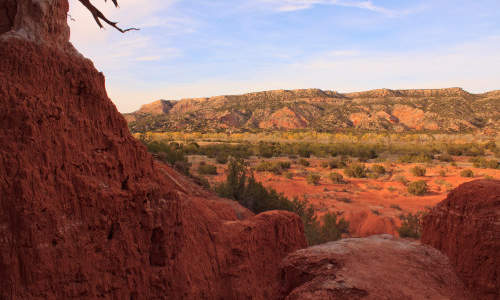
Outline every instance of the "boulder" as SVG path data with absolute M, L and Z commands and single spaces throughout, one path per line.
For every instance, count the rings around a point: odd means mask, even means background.
M 380 235 L 364 238 L 351 238 L 303 249 L 290 254 L 283 260 L 281 267 L 281 279 L 282 285 L 281 298 L 289 300 L 324 299 L 424 299 L 471 299 L 460 280 L 455 274 L 447 258 L 434 248 L 412 241 L 397 239 L 390 235 Z

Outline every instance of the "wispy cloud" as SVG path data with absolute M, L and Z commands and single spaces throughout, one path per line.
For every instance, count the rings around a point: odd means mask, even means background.
M 374 4 L 373 1 L 365 1 L 323 0 L 260 0 L 260 2 L 270 5 L 277 11 L 285 12 L 301 10 L 308 9 L 312 8 L 317 5 L 330 5 L 356 8 L 360 9 L 367 10 L 379 13 L 389 16 L 395 16 L 406 13 L 406 12 L 399 11 L 390 9 Z

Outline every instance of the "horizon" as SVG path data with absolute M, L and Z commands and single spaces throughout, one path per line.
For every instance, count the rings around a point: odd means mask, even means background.
M 122 34 L 109 27 L 104 30 L 99 29 L 83 6 L 77 1 L 70 1 L 70 13 L 71 41 L 84 56 L 93 60 L 95 65 L 106 77 L 109 95 L 121 113 L 136 111 L 142 105 L 160 99 L 205 98 L 222 95 L 231 95 L 273 90 L 290 90 L 316 88 L 344 93 L 364 91 L 388 87 L 392 90 L 409 89 L 437 89 L 458 86 L 471 93 L 481 93 L 497 90 L 500 77 L 500 4 L 493 1 L 481 1 L 475 2 L 442 0 L 378 1 L 302 0 L 242 0 L 234 2 L 221 0 L 199 3 L 192 1 L 159 1 L 130 0 L 121 2 L 121 9 L 115 9 L 111 3 L 95 3 L 112 21 L 119 21 L 122 27 L 136 26 L 142 30 Z

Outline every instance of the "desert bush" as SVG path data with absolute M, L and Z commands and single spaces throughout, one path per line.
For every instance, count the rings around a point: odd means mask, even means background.
M 206 164 L 200 164 L 198 168 L 198 173 L 204 175 L 217 175 L 217 170 L 216 166 L 210 164 Z
M 445 177 L 446 175 L 446 171 L 445 170 L 441 170 L 440 169 L 439 174 L 441 177 Z
M 488 142 L 483 146 L 485 150 L 486 149 L 491 151 L 494 152 L 497 148 L 496 142 L 493 140 L 492 140 Z
M 328 162 L 321 162 L 321 167 L 324 168 L 328 168 L 329 166 Z
M 346 182 L 341 174 L 336 172 L 331 172 L 333 173 L 330 173 L 329 177 L 332 182 L 332 183 L 337 184 L 345 184 Z
M 371 212 L 375 215 L 380 216 L 381 213 L 379 213 L 381 212 L 375 209 L 372 209 Z
M 397 210 L 401 211 L 402 210 L 400 206 L 397 204 L 391 204 L 390 207 Z
M 287 172 L 283 175 L 288 179 L 292 179 L 293 177 L 293 173 L 289 172 Z
M 470 159 L 470 162 L 472 162 L 474 167 L 479 168 L 485 168 L 496 169 L 500 168 L 500 165 L 498 161 L 494 159 L 488 160 L 486 158 L 482 157 L 474 157 Z
M 426 182 L 422 180 L 418 181 L 411 182 L 407 185 L 407 189 L 409 193 L 415 195 L 420 196 L 425 195 L 428 191 L 428 187 Z
M 440 161 L 445 162 L 451 162 L 453 161 L 453 157 L 451 155 L 447 153 L 444 153 L 440 155 L 436 158 Z
M 341 198 L 337 198 L 337 202 L 338 201 L 346 203 L 352 203 L 352 200 L 350 198 L 342 197 Z
M 414 155 L 416 154 L 407 154 L 399 157 L 399 162 L 404 163 L 428 163 L 432 162 L 433 156 L 432 154 L 426 153 L 421 153 L 421 154 Z
M 406 215 L 401 215 L 400 218 L 402 221 L 402 225 L 398 228 L 398 232 L 401 238 L 412 238 L 416 239 L 420 238 L 422 229 L 422 219 L 425 213 L 421 212 L 414 213 L 416 214 L 409 213 Z
M 409 182 L 405 177 L 401 175 L 397 175 L 396 177 L 395 175 L 394 181 L 399 182 L 405 185 L 407 185 Z
M 346 161 L 345 161 L 340 158 L 341 159 L 336 158 L 338 159 L 333 159 L 328 162 L 328 166 L 332 169 L 338 169 L 347 167 L 347 165 Z
M 368 177 L 373 178 L 378 178 L 383 175 L 386 174 L 386 170 L 383 166 L 379 165 L 374 165 L 369 169 L 368 176 Z
M 473 171 L 469 169 L 465 169 L 460 172 L 460 176 L 463 177 L 470 177 L 468 178 L 474 177 L 474 175 Z
M 306 167 L 310 165 L 309 161 L 303 158 L 299 159 L 299 164 Z
M 422 167 L 418 166 L 416 166 L 410 169 L 411 173 L 415 176 L 421 177 L 425 176 L 426 172 L 426 169 Z
M 367 176 L 367 171 L 366 167 L 362 164 L 352 164 L 350 165 L 344 169 L 344 172 L 346 176 L 354 178 L 366 178 Z
M 174 169 L 178 171 L 187 176 L 190 176 L 190 171 L 191 163 L 190 163 L 186 161 L 176 161 L 173 165 Z
M 224 153 L 218 153 L 216 156 L 216 162 L 220 164 L 226 164 L 228 160 L 228 154 Z
M 321 178 L 319 174 L 311 173 L 309 173 L 306 178 L 308 184 L 317 185 L 318 185 Z

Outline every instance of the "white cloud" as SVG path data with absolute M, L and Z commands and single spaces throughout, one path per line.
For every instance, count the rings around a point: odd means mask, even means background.
M 317 5 L 332 5 L 346 7 L 351 7 L 375 12 L 390 16 L 395 16 L 408 13 L 389 9 L 376 5 L 371 1 L 366 0 L 364 1 L 336 0 L 260 0 L 260 2 L 269 5 L 278 11 L 285 12 L 300 10 L 309 9 Z

